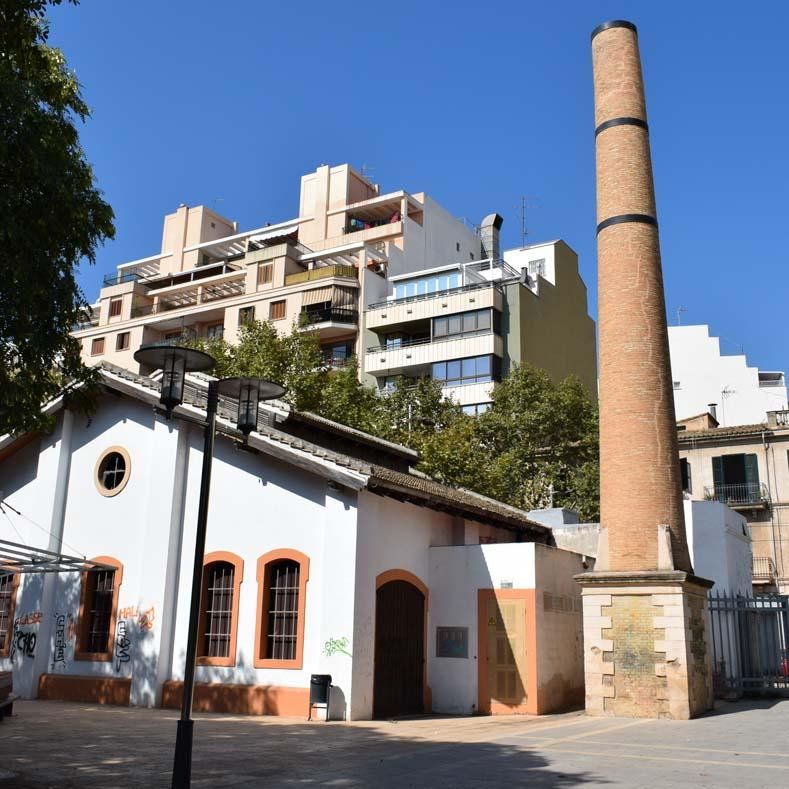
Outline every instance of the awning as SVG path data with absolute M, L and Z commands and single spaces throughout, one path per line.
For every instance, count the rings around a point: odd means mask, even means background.
M 294 234 L 298 230 L 299 226 L 298 224 L 293 224 L 288 226 L 256 234 L 249 237 L 249 242 L 250 246 L 259 244 Z
M 328 303 L 332 302 L 333 287 L 329 286 L 330 287 L 321 287 L 306 291 L 302 295 L 302 306 L 306 306 L 323 303 Z
M 333 289 L 332 305 L 335 307 L 352 309 L 357 307 L 356 290 L 340 286 L 335 286 Z
M 89 570 L 114 569 L 107 565 L 86 560 L 86 557 L 75 557 L 0 539 L 0 575 L 9 574 L 52 573 L 71 572 Z

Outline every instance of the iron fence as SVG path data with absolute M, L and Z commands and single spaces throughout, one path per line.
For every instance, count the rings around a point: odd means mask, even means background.
M 724 593 L 711 593 L 709 597 L 714 690 L 717 697 L 737 696 L 751 692 L 789 694 L 789 595 L 766 594 L 749 597 Z
M 752 482 L 753 483 L 716 484 L 712 486 L 704 486 L 705 500 L 714 500 L 732 506 L 739 506 L 763 504 L 769 502 L 769 494 L 766 486 L 762 483 Z

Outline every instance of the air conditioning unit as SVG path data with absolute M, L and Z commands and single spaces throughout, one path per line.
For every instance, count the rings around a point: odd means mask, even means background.
M 387 268 L 387 264 L 384 262 L 379 262 L 374 265 L 373 270 L 375 273 L 384 277 L 386 276 Z

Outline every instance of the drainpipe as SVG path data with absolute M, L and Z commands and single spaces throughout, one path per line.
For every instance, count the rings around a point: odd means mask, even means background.
M 775 529 L 772 501 L 772 493 L 773 493 L 771 480 L 768 447 L 765 436 L 765 432 L 763 430 L 761 435 L 765 459 L 765 466 L 767 474 L 767 481 L 769 500 L 768 505 L 770 516 L 770 528 L 773 552 L 773 559 L 777 575 L 779 565 Z
M 62 421 L 56 480 L 53 495 L 53 504 L 50 525 L 50 536 L 47 549 L 59 554 L 62 550 L 70 475 L 74 414 L 68 408 L 64 408 Z M 38 647 L 35 654 L 31 693 L 31 697 L 37 697 L 40 676 L 46 673 L 53 647 L 53 634 L 56 611 L 54 610 L 59 578 L 58 573 L 45 573 L 44 577 L 41 603 L 42 619 L 38 634 Z

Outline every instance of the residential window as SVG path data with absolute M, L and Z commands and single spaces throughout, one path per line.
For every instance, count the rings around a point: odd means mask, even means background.
M 286 300 L 280 300 L 278 301 L 274 301 L 270 303 L 269 316 L 269 320 L 279 320 L 285 318 L 286 310 Z
M 491 406 L 491 402 L 486 402 L 484 403 L 471 404 L 462 406 L 462 412 L 467 415 L 475 417 L 487 412 Z
M 757 455 L 752 453 L 746 454 L 737 454 L 718 456 L 712 458 L 714 488 L 705 490 L 705 497 L 731 505 L 743 505 L 760 503 L 766 499 L 759 479 L 758 460 Z
M 240 585 L 243 572 L 243 561 L 238 556 L 225 552 L 216 552 L 206 556 L 204 565 L 200 623 L 197 662 L 203 665 L 234 666 L 236 661 L 236 641 Z
M 114 558 L 101 556 L 91 560 L 91 564 L 106 565 L 100 569 L 90 569 L 82 573 L 79 623 L 75 653 L 75 660 L 85 660 L 108 661 L 112 659 L 113 647 L 113 640 L 119 588 L 122 580 L 123 566 Z
M 534 277 L 539 276 L 545 276 L 545 258 L 529 261 L 528 266 L 528 274 Z
M 239 309 L 238 318 L 238 325 L 242 326 L 254 320 L 255 318 L 255 306 L 250 306 L 248 307 L 243 307 Z
M 353 354 L 353 342 L 343 342 L 335 344 L 321 347 L 324 360 L 327 366 L 334 367 L 344 367 L 348 360 Z
M 121 316 L 122 306 L 122 298 L 114 298 L 110 300 L 109 313 L 109 318 Z
M 680 460 L 682 491 L 690 494 L 692 493 L 692 489 L 691 466 L 688 460 L 684 458 Z
M 121 351 L 129 349 L 130 345 L 130 332 L 119 332 L 116 337 L 116 351 Z
M 489 333 L 493 325 L 491 310 L 488 308 L 439 317 L 433 319 L 432 333 L 433 339 L 440 339 L 446 337 L 481 334 Z
M 461 283 L 461 273 L 457 270 L 451 270 L 443 273 L 420 277 L 398 282 L 394 284 L 394 294 L 396 299 L 431 294 L 459 287 Z
M 104 451 L 96 463 L 94 481 L 99 492 L 105 497 L 113 497 L 119 494 L 125 487 L 129 480 L 130 468 L 130 455 L 125 449 L 119 446 L 113 446 Z
M 258 581 L 258 614 L 255 662 L 255 667 L 302 668 L 303 657 L 306 586 L 309 569 L 309 558 L 305 555 L 292 549 L 282 549 L 263 555 L 258 561 L 257 575 Z
M 0 657 L 8 657 L 10 652 L 11 640 L 13 636 L 13 627 L 16 595 L 19 578 L 18 574 L 8 573 L 0 575 Z
M 221 323 L 217 323 L 206 327 L 206 338 L 211 339 L 218 339 L 223 337 L 224 331 L 224 325 Z
M 106 338 L 102 337 L 92 339 L 91 348 L 91 356 L 100 355 L 104 353 L 105 345 L 105 339 Z
M 258 284 L 262 285 L 265 284 L 269 284 L 273 282 L 273 263 L 268 263 L 266 264 L 260 264 L 258 271 Z
M 491 382 L 498 374 L 498 369 L 494 370 L 494 363 L 497 369 L 499 360 L 489 355 L 479 356 L 434 363 L 432 367 L 432 378 L 440 383 L 444 387 L 450 387 L 469 384 Z

